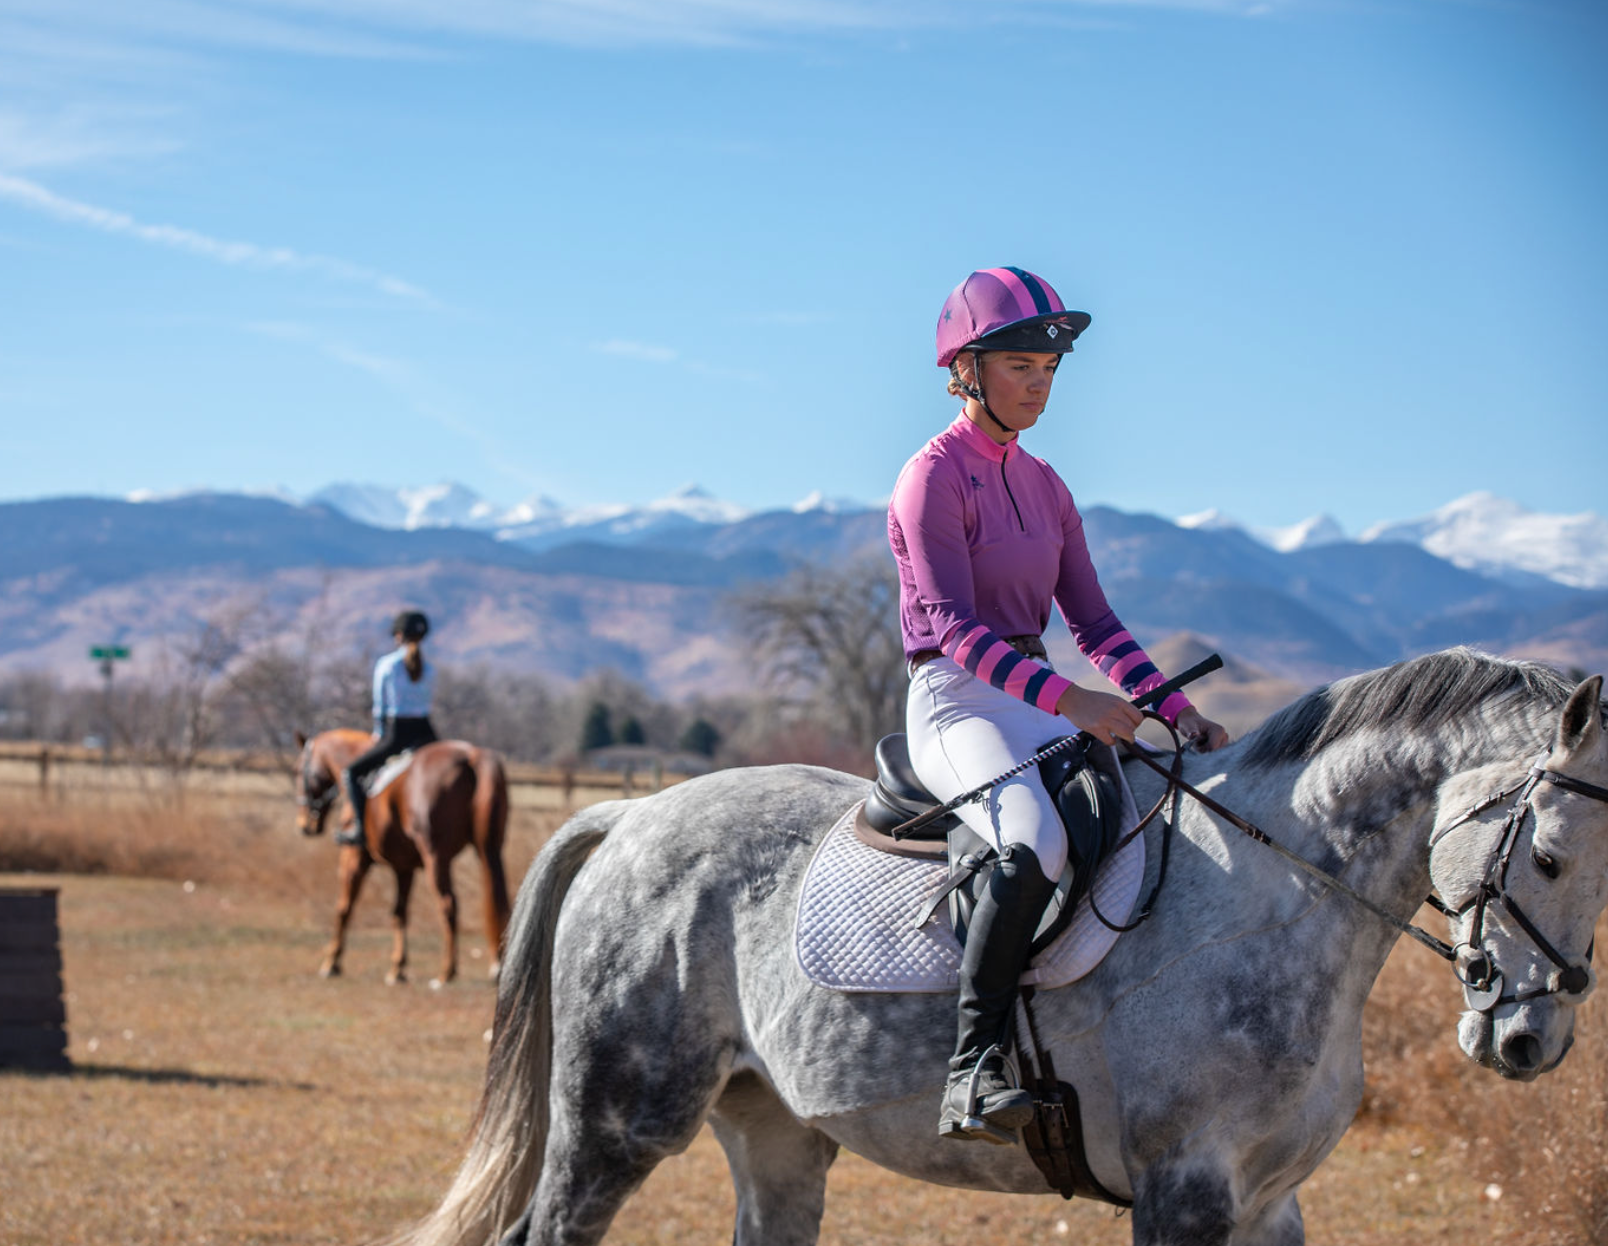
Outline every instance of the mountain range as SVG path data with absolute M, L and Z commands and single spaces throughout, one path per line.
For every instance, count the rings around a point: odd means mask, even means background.
M 842 566 L 857 558 L 887 559 L 884 509 L 811 497 L 788 509 L 750 512 L 690 488 L 648 505 L 570 510 L 542 498 L 501 509 L 456 484 L 403 489 L 337 483 L 308 498 L 200 493 L 132 500 L 83 497 L 0 504 L 0 673 L 42 668 L 77 681 L 96 677 L 87 648 L 108 642 L 133 646 L 133 670 L 156 670 L 175 644 L 221 612 L 242 611 L 320 644 L 378 653 L 394 610 L 416 604 L 436 620 L 432 649 L 446 661 L 541 673 L 564 682 L 608 666 L 668 697 L 743 691 L 754 685 L 752 656 L 730 626 L 732 591 L 772 580 L 802 563 Z M 1106 591 L 1127 625 L 1148 645 L 1187 632 L 1272 676 L 1301 686 L 1460 642 L 1571 667 L 1608 670 L 1608 524 L 1598 516 L 1540 516 L 1491 495 L 1471 495 L 1418 520 L 1378 525 L 1352 540 L 1322 518 L 1276 532 L 1255 531 L 1215 513 L 1177 521 L 1092 505 L 1085 512 L 1086 533 Z M 1077 666 L 1068 638 L 1052 623 L 1051 654 Z

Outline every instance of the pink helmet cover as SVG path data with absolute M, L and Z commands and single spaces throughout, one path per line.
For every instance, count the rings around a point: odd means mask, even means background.
M 1055 290 L 1042 279 L 1024 269 L 1008 266 L 972 272 L 946 299 L 937 324 L 937 365 L 947 367 L 964 348 L 1005 328 L 1025 328 L 1038 323 L 1052 323 L 1070 330 L 1063 343 L 1053 341 L 1042 348 L 1047 351 L 1071 350 L 1071 342 L 1092 320 L 1083 312 L 1069 312 Z

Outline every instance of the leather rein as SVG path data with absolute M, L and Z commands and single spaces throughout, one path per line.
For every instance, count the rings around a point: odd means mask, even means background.
M 1531 799 L 1542 781 L 1608 805 L 1608 789 L 1535 765 L 1531 767 L 1525 780 L 1490 796 L 1435 831 L 1428 842 L 1431 849 L 1450 831 L 1515 796 L 1474 898 L 1454 910 L 1432 892 L 1425 902 L 1452 919 L 1474 911 L 1469 940 L 1454 947 L 1421 928 L 1398 917 L 1331 874 L 1277 843 L 1266 833 L 1181 777 L 1183 741 L 1174 727 L 1149 710 L 1145 715 L 1163 723 L 1171 733 L 1175 744 L 1172 766 L 1164 767 L 1133 742 L 1122 741 L 1126 752 L 1162 776 L 1168 787 L 1145 822 L 1177 791 L 1183 792 L 1253 840 L 1264 845 L 1327 888 L 1344 895 L 1453 965 L 1470 1009 L 1484 1013 L 1506 1003 L 1519 1003 L 1555 994 L 1580 994 L 1589 986 L 1589 970 L 1564 958 L 1522 910 L 1506 888 L 1507 871 L 1525 818 L 1533 813 Z M 1535 945 L 1557 968 L 1544 987 L 1503 995 L 1504 980 L 1491 953 L 1483 946 L 1485 913 L 1492 900 L 1500 902 Z M 1533 852 L 1538 869 L 1547 874 L 1547 865 Z M 1593 955 L 1594 941 L 1585 954 L 1588 965 Z M 1147 916 L 1154 890 L 1139 920 Z

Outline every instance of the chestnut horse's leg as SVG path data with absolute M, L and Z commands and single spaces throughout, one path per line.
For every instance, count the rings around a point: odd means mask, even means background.
M 333 938 L 326 948 L 319 972 L 322 977 L 338 976 L 342 972 L 341 961 L 344 950 L 346 933 L 355 904 L 371 862 L 366 847 L 354 845 L 342 848 L 338 858 L 339 892 Z
M 396 877 L 396 890 L 391 919 L 393 938 L 392 964 L 385 980 L 388 985 L 396 985 L 406 982 L 407 950 L 407 938 L 406 931 L 408 907 L 415 871 L 412 865 L 393 865 Z
M 477 844 L 482 865 L 486 935 L 491 960 L 489 974 L 493 981 L 499 977 L 503 944 L 509 919 L 510 908 L 506 878 L 499 845 L 488 848 Z
M 451 874 L 451 857 L 443 853 L 432 855 L 429 861 L 432 879 L 436 893 L 443 927 L 443 956 L 439 981 L 446 983 L 455 980 L 457 972 L 457 906 Z
M 475 783 L 469 839 L 480 859 L 484 910 L 491 979 L 499 978 L 504 940 L 510 915 L 508 887 L 502 856 L 508 813 L 506 778 L 501 760 L 495 753 L 478 749 L 474 756 Z

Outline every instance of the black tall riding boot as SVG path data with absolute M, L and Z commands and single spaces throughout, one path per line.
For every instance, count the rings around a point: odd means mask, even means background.
M 1032 1120 L 1032 1095 L 1018 1087 L 1010 1059 L 1012 1010 L 1037 927 L 1054 888 L 1031 849 L 1023 845 L 1008 845 L 991 871 L 986 886 L 974 905 L 961 966 L 958 1039 L 945 1089 L 939 1127 L 940 1135 L 964 1140 L 977 1139 L 1008 1145 L 1016 1143 L 1015 1131 Z
M 364 820 L 367 792 L 364 781 L 347 770 L 344 774 L 345 789 L 353 814 L 353 821 L 350 827 L 338 830 L 334 841 L 338 844 L 347 845 L 362 845 L 365 841 L 365 831 Z

